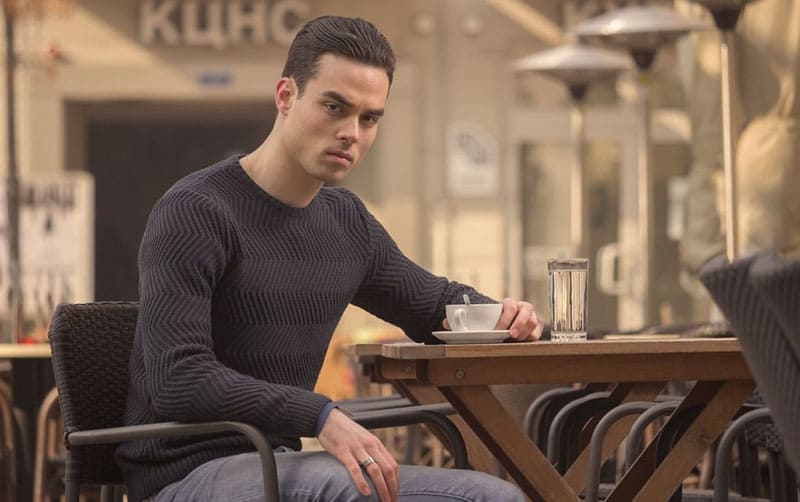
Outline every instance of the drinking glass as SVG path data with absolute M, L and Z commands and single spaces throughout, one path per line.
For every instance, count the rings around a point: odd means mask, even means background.
M 551 336 L 552 341 L 559 342 L 586 341 L 586 336 L 588 259 L 571 259 L 562 258 L 548 260 L 549 290 L 549 297 L 551 320 L 552 325 Z

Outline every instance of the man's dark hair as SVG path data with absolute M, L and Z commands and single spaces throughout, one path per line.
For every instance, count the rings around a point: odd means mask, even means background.
M 290 46 L 282 77 L 292 77 L 298 86 L 298 91 L 301 96 L 307 82 L 316 75 L 319 67 L 319 60 L 323 54 L 328 53 L 345 57 L 355 61 L 384 69 L 391 85 L 395 64 L 395 55 L 386 37 L 371 23 L 363 19 L 332 16 L 323 16 L 312 20 L 305 24 L 298 33 Z

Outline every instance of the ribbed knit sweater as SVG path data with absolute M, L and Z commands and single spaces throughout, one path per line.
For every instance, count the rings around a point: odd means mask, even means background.
M 432 275 L 405 257 L 384 229 L 353 193 L 341 188 L 323 188 L 306 208 L 291 207 L 266 194 L 243 170 L 236 156 L 189 175 L 175 184 L 153 207 L 144 233 L 139 256 L 141 309 L 132 353 L 126 423 L 131 425 L 165 421 L 197 421 L 230 420 L 252 423 L 266 433 L 274 446 L 300 447 L 299 437 L 315 436 L 318 416 L 330 399 L 313 391 L 331 336 L 345 308 L 350 302 L 403 329 L 413 341 L 437 344 L 430 332 L 441 328 L 445 304 L 460 302 L 465 292 L 477 303 L 494 301 L 463 285 Z M 130 501 L 137 502 L 186 475 L 201 464 L 215 458 L 254 450 L 247 440 L 234 434 L 209 437 L 132 442 L 121 445 L 116 452 L 125 477 Z

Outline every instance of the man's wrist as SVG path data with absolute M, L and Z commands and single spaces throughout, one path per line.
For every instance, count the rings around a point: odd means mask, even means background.
M 316 426 L 316 437 L 320 434 L 324 425 L 333 409 L 338 408 L 338 407 L 333 401 L 329 401 L 323 408 L 319 414 Z

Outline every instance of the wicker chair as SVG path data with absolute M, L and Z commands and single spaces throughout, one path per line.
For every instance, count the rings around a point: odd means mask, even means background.
M 786 351 L 782 359 L 782 366 L 772 366 L 773 370 L 783 372 L 785 376 L 776 375 L 785 386 L 780 387 L 780 401 L 770 401 L 769 396 L 765 396 L 786 445 L 786 453 L 796 470 L 800 469 L 800 402 L 800 260 L 785 260 L 774 254 L 767 254 L 759 257 L 752 266 L 749 275 L 750 281 L 779 324 L 782 337 L 781 347 Z
M 82 484 L 101 485 L 101 500 L 121 499 L 123 478 L 114 458 L 114 449 L 120 442 L 153 438 L 169 438 L 235 432 L 245 435 L 253 443 L 261 459 L 266 502 L 278 502 L 278 486 L 272 447 L 262 432 L 252 425 L 240 422 L 162 423 L 123 427 L 128 385 L 128 362 L 133 341 L 139 305 L 133 302 L 97 302 L 84 304 L 63 304 L 57 308 L 51 321 L 50 338 L 53 365 L 64 427 L 64 441 L 66 449 L 64 478 L 67 502 L 77 502 Z M 434 426 L 448 444 L 456 467 L 467 468 L 466 450 L 460 433 L 445 415 L 454 412 L 448 405 L 406 406 L 398 409 L 367 410 L 354 413 L 353 419 L 369 429 L 423 423 Z
M 758 386 L 759 392 L 771 410 L 774 422 L 784 440 L 797 440 L 800 436 L 797 431 L 798 413 L 800 406 L 800 363 L 775 314 L 755 285 L 759 283 L 765 288 L 763 277 L 767 266 L 754 267 L 755 263 L 764 260 L 773 260 L 770 252 L 741 258 L 730 263 L 722 257 L 709 261 L 701 270 L 700 277 L 715 302 L 731 323 L 732 328 L 738 339 Z M 797 463 L 797 444 L 789 443 L 785 451 L 791 462 Z M 797 301 L 797 295 L 792 300 Z
M 119 442 L 158 437 L 177 437 L 228 431 L 241 433 L 251 439 L 260 455 L 263 469 L 265 500 L 272 502 L 278 502 L 277 480 L 272 449 L 264 435 L 251 425 L 233 422 L 194 423 L 190 424 L 164 423 L 123 427 L 128 385 L 128 364 L 138 313 L 138 305 L 134 303 L 101 302 L 89 304 L 60 305 L 52 317 L 50 332 L 52 359 L 65 431 L 64 440 L 66 447 L 65 472 L 66 502 L 78 502 L 81 484 L 101 485 L 101 500 L 119 499 L 120 491 L 114 487 L 124 484 L 122 474 L 114 458 L 114 450 Z

